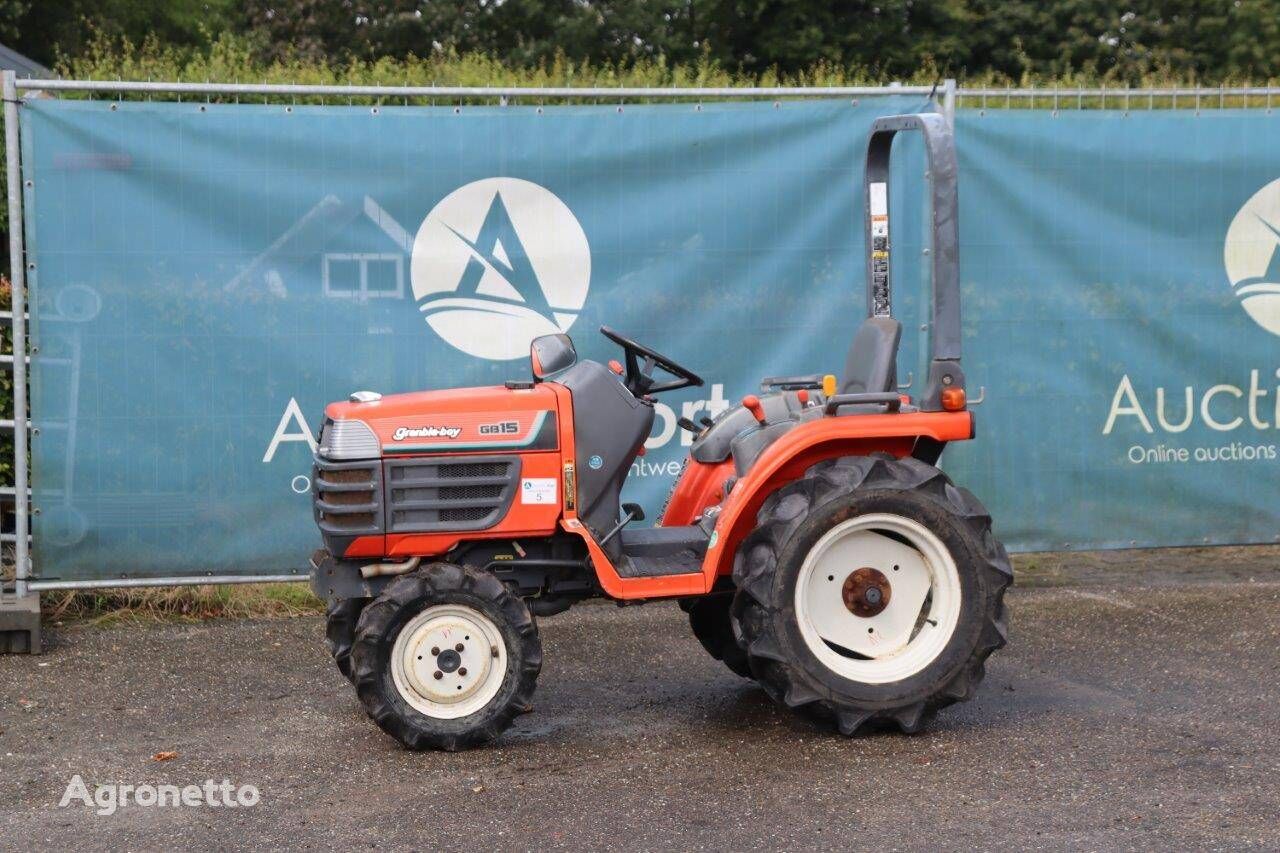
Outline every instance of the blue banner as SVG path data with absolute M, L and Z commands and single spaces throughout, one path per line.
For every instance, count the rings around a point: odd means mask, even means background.
M 1280 539 L 1280 258 L 1280 124 L 1265 111 L 1013 111 L 961 113 L 958 120 L 966 356 L 970 381 L 987 385 L 989 402 L 978 408 L 978 441 L 948 451 L 947 469 L 988 502 L 1002 538 L 1024 550 L 1274 542 Z
M 863 101 L 584 107 L 419 108 L 28 101 L 22 109 L 23 163 L 32 299 L 35 575 L 44 580 L 301 572 L 318 539 L 310 514 L 310 449 L 324 403 L 364 388 L 386 393 L 527 379 L 529 337 L 564 329 L 584 356 L 604 361 L 619 354 L 595 329 L 606 323 L 696 369 L 708 386 L 663 397 L 647 454 L 636 461 L 625 495 L 656 515 L 689 443 L 675 418 L 716 412 L 775 374 L 837 371 L 864 310 L 861 175 L 866 132 L 874 116 L 923 109 L 920 98 Z M 1276 426 L 1280 416 L 1275 334 L 1280 334 L 1280 126 L 1261 112 L 1010 112 L 962 113 L 958 119 L 966 371 L 973 396 L 985 385 L 976 441 L 948 449 L 943 466 L 991 507 L 1000 536 L 1017 549 L 1274 541 L 1277 533 Z M 898 379 L 918 393 L 928 279 L 919 151 L 896 158 L 895 311 L 907 325 Z

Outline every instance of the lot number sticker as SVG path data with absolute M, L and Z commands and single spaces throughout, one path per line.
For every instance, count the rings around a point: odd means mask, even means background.
M 555 478 L 523 478 L 521 488 L 521 504 L 555 504 L 557 499 L 557 482 Z

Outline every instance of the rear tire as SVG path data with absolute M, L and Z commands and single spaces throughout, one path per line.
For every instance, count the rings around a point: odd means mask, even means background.
M 734 593 L 730 591 L 718 591 L 700 597 L 682 600 L 681 604 L 688 614 L 692 632 L 711 657 L 722 662 L 731 671 L 741 677 L 751 679 L 752 675 L 746 654 L 734 636 L 729 613 Z
M 735 559 L 734 580 L 738 587 L 731 612 L 732 625 L 757 680 L 774 700 L 851 736 L 866 724 L 893 724 L 905 732 L 919 731 L 942 707 L 971 698 L 984 674 L 985 658 L 1006 643 L 1006 614 L 1002 598 L 1013 577 L 1007 553 L 992 535 L 990 515 L 970 492 L 954 486 L 941 471 L 918 460 L 880 455 L 824 461 L 769 497 L 759 511 L 757 528 L 742 542 Z
M 526 605 L 490 572 L 437 562 L 395 579 L 361 614 L 351 658 L 358 695 L 367 712 L 382 729 L 409 749 L 454 751 L 487 743 L 502 733 L 517 715 L 532 710 L 531 698 L 540 669 L 542 653 L 536 624 Z
M 352 667 L 350 657 L 356 631 L 356 627 L 360 614 L 369 602 L 367 598 L 354 598 L 331 602 L 326 609 L 326 645 L 338 669 L 348 681 L 353 681 Z

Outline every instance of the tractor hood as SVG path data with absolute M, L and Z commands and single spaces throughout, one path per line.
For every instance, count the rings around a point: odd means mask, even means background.
M 405 393 L 373 399 L 333 403 L 326 407 L 318 455 L 332 459 L 368 458 L 378 455 L 498 450 L 517 448 L 534 449 L 553 449 L 558 446 L 556 393 L 546 385 L 514 388 L 494 386 Z

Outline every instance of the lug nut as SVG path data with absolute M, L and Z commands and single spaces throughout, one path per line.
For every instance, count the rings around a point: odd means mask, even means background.
M 458 652 L 463 652 L 465 647 L 463 643 L 460 643 L 456 644 L 455 649 Z
M 434 679 L 439 680 L 443 678 L 443 671 L 437 670 L 434 674 Z
M 458 670 L 458 672 L 459 676 L 464 677 L 467 675 L 467 670 L 464 666 Z
M 433 647 L 431 650 L 431 654 L 434 656 L 438 656 L 440 653 L 440 649 L 437 647 Z

